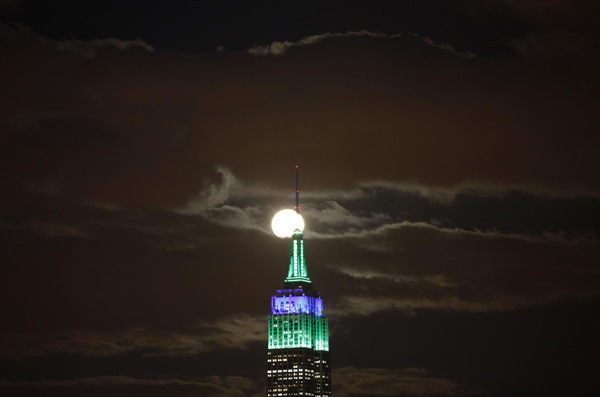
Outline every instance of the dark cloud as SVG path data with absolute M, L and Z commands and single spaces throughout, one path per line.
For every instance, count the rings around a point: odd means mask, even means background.
M 43 35 L 55 39 L 68 39 L 89 40 L 115 37 L 124 40 L 140 37 L 158 48 L 198 52 L 213 52 L 219 47 L 239 51 L 256 45 L 264 46 L 274 42 L 294 42 L 309 36 L 319 35 L 325 32 L 340 33 L 363 30 L 378 31 L 388 34 L 410 32 L 431 38 L 436 42 L 443 40 L 458 43 L 460 52 L 468 49 L 492 53 L 502 51 L 506 44 L 502 42 L 506 36 L 521 33 L 528 28 L 510 10 L 510 6 L 497 2 L 489 4 L 481 2 L 461 1 L 449 2 L 437 0 L 425 0 L 416 2 L 358 1 L 350 3 L 338 0 L 325 3 L 313 0 L 305 0 L 301 4 L 272 1 L 249 4 L 228 0 L 215 7 L 208 3 L 180 0 L 165 4 L 154 4 L 140 12 L 135 1 L 99 2 L 90 1 L 85 9 L 77 9 L 69 0 L 45 4 L 30 5 L 1 15 L 8 22 L 19 22 L 33 27 Z M 469 10 L 474 7 L 480 12 L 476 16 Z M 55 18 L 50 22 L 44 15 L 51 15 Z
M 319 253 L 320 260 L 330 268 L 324 283 L 329 284 L 335 280 L 337 298 L 329 310 L 337 316 L 352 312 L 365 314 L 392 308 L 432 307 L 459 310 L 497 310 L 550 301 L 570 296 L 595 296 L 598 292 L 596 275 L 598 244 L 596 239 L 568 240 L 561 236 L 551 235 L 541 238 L 533 238 L 529 236 L 441 229 L 425 224 L 406 224 L 384 227 L 380 232 L 341 241 L 315 241 L 312 245 Z M 335 256 L 323 257 L 325 245 L 337 248 Z
M 450 380 L 432 377 L 427 370 L 418 368 L 392 369 L 371 368 L 359 369 L 352 367 L 345 367 L 336 370 L 333 375 L 335 380 L 336 395 L 343 396 L 394 396 L 398 395 L 415 396 L 448 396 L 461 394 L 460 385 Z
M 216 321 L 208 322 L 197 319 L 191 319 L 192 324 L 184 329 L 172 330 L 168 332 L 155 329 L 131 328 L 118 333 L 107 330 L 102 330 L 100 324 L 93 324 L 97 331 L 88 331 L 76 328 L 57 331 L 51 333 L 30 331 L 26 333 L 5 333 L 4 337 L 2 354 L 4 358 L 18 359 L 51 355 L 56 353 L 98 357 L 107 356 L 122 356 L 132 353 L 145 352 L 143 356 L 166 356 L 197 355 L 211 350 L 236 349 L 246 349 L 250 343 L 262 342 L 267 337 L 267 330 L 262 317 L 258 318 L 245 315 L 225 317 Z
M 101 395 L 160 396 L 247 396 L 257 388 L 252 380 L 240 377 L 231 377 L 223 378 L 215 376 L 205 381 L 184 381 L 176 379 L 139 379 L 122 376 L 105 376 L 99 377 L 55 381 L 57 380 L 27 381 L 12 382 L 0 379 L 0 387 L 6 395 L 21 395 L 22 392 L 26 392 L 30 395 L 61 395 L 78 396 Z
M 348 318 L 336 327 L 331 342 L 339 368 L 343 362 L 357 363 L 358 368 L 382 368 L 382 363 L 386 363 L 384 368 L 393 372 L 401 368 L 427 368 L 429 372 L 425 377 L 446 379 L 460 385 L 457 395 L 505 396 L 516 390 L 523 394 L 532 395 L 542 392 L 549 395 L 584 394 L 598 390 L 599 381 L 593 376 L 598 347 L 594 342 L 598 327 L 590 321 L 590 314 L 598 310 L 598 299 L 592 300 L 567 300 L 518 309 L 489 312 L 443 311 L 432 309 L 420 309 L 413 312 L 399 311 L 379 312 L 368 317 L 360 316 Z
M 311 184 L 308 190 L 350 187 L 359 182 L 387 181 L 450 189 L 465 183 L 525 187 L 543 191 L 582 194 L 597 194 L 595 143 L 598 120 L 595 113 L 597 80 L 584 65 L 546 67 L 544 74 L 537 73 L 538 64 L 505 59 L 482 62 L 458 57 L 445 49 L 435 48 L 412 36 L 392 40 L 372 36 L 333 37 L 293 50 L 281 58 L 259 58 L 243 53 L 222 53 L 212 56 L 187 57 L 178 54 L 116 49 L 92 60 L 55 50 L 57 44 L 31 33 L 4 29 L 12 33 L 3 36 L 9 62 L 3 63 L 3 76 L 12 76 L 5 86 L 3 124 L 5 139 L 3 147 L 4 185 L 10 189 L 51 184 L 67 196 L 115 204 L 182 205 L 201 189 L 203 178 L 216 179 L 215 165 L 226 166 L 244 180 L 265 181 L 282 186 L 284 175 L 278 170 L 290 161 L 305 164 L 303 175 Z
M 282 55 L 289 49 L 293 47 L 310 45 L 325 39 L 336 38 L 359 37 L 368 37 L 390 39 L 395 39 L 404 36 L 400 33 L 392 34 L 387 34 L 379 32 L 372 32 L 364 30 L 360 31 L 350 31 L 346 33 L 327 33 L 306 37 L 294 42 L 287 41 L 281 42 L 277 41 L 267 45 L 255 46 L 246 51 L 253 55 Z M 455 55 L 470 58 L 476 58 L 476 54 L 468 50 L 462 52 L 455 49 L 449 43 L 438 44 L 434 43 L 432 39 L 426 37 L 422 39 L 428 45 L 448 51 Z M 415 33 L 404 34 L 411 37 L 418 37 Z
M 12 202 L 1 226 L 5 243 L 12 248 L 5 277 L 3 315 L 10 320 L 5 327 L 2 352 L 5 357 L 37 356 L 63 352 L 96 356 L 142 352 L 146 355 L 187 355 L 226 349 L 243 349 L 264 339 L 266 325 L 260 297 L 268 300 L 268 292 L 279 285 L 286 272 L 287 240 L 276 239 L 268 230 L 268 224 L 279 205 L 291 200 L 278 192 L 265 190 L 260 196 L 255 188 L 240 182 L 227 170 L 221 169 L 222 182 L 205 186 L 200 199 L 194 199 L 182 210 L 137 210 L 92 204 L 73 206 L 56 197 L 38 195 L 36 200 Z M 510 201 L 510 196 L 460 195 L 442 202 L 418 194 L 371 187 L 347 193 L 325 192 L 306 199 L 302 208 L 310 228 L 307 232 L 307 257 L 310 273 L 317 286 L 327 285 L 327 311 L 337 318 L 355 314 L 365 315 L 396 309 L 410 311 L 421 308 L 449 310 L 492 311 L 556 301 L 566 297 L 596 296 L 599 292 L 595 269 L 598 259 L 598 242 L 595 234 L 581 233 L 576 223 L 555 231 L 540 229 L 530 232 L 496 224 L 492 216 L 486 224 L 472 223 L 456 209 L 462 206 L 491 208 Z M 565 211 L 569 203 L 558 197 L 553 205 L 575 223 L 574 215 L 583 220 L 586 214 Z M 443 227 L 427 221 L 426 217 L 437 211 L 447 211 Z M 551 198 L 531 196 L 533 207 Z M 413 212 L 395 212 L 392 203 Z M 256 299 L 238 299 L 238 292 Z
M 392 39 L 402 37 L 401 33 L 393 34 L 386 34 L 378 32 L 363 31 L 352 31 L 345 33 L 327 33 L 305 37 L 298 41 L 294 42 L 287 41 L 283 42 L 276 42 L 266 45 L 256 46 L 248 49 L 247 52 L 254 55 L 283 55 L 289 48 L 293 47 L 310 45 L 326 39 L 344 37 L 368 37 Z
M 115 39 L 108 39 L 87 41 L 75 40 L 62 41 L 56 43 L 56 48 L 60 51 L 69 51 L 77 53 L 88 58 L 94 58 L 96 55 L 96 49 L 102 47 L 111 46 L 122 50 L 126 50 L 132 47 L 140 47 L 150 52 L 154 51 L 153 47 L 144 42 L 140 38 L 130 41 L 126 41 Z

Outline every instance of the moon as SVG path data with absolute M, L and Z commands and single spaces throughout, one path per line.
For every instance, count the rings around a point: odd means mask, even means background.
M 272 221 L 272 229 L 275 235 L 280 238 L 287 238 L 292 237 L 294 230 L 297 229 L 304 230 L 304 222 L 302 216 L 294 211 L 289 209 L 287 210 L 283 210 L 277 213 L 274 217 Z

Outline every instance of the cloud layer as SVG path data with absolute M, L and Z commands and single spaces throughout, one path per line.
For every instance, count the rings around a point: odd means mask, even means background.
M 335 380 L 336 394 L 344 397 L 357 396 L 395 396 L 399 395 L 414 396 L 446 396 L 461 395 L 460 385 L 450 380 L 432 377 L 427 370 L 416 368 L 394 369 L 383 369 L 377 368 L 359 369 L 352 367 L 345 367 L 337 370 L 332 374 Z
M 232 376 L 223 378 L 216 375 L 203 381 L 184 381 L 176 379 L 143 379 L 121 376 L 103 376 L 98 377 L 63 380 L 26 381 L 12 382 L 0 378 L 0 388 L 8 395 L 17 395 L 23 392 L 33 393 L 32 395 L 60 395 L 66 393 L 72 396 L 105 395 L 135 395 L 158 396 L 182 396 L 199 395 L 213 397 L 238 396 L 248 396 L 258 389 L 251 379 Z
M 575 64 L 569 74 L 559 65 L 546 66 L 546 73 L 540 74 L 536 62 L 510 58 L 479 61 L 456 55 L 452 48 L 428 39 L 377 33 L 327 34 L 299 41 L 294 51 L 275 58 L 254 56 L 245 52 L 221 52 L 211 55 L 190 57 L 166 52 L 155 52 L 146 42 L 112 40 L 81 42 L 51 41 L 30 31 L 2 26 L 2 41 L 10 61 L 2 65 L 3 76 L 14 76 L 5 86 L 4 111 L 0 120 L 5 138 L 2 155 L 7 169 L 20 168 L 18 175 L 6 171 L 2 178 L 5 189 L 44 189 L 70 197 L 116 204 L 182 206 L 202 188 L 204 179 L 216 180 L 215 166 L 226 166 L 242 179 L 256 183 L 267 180 L 282 187 L 287 179 L 280 170 L 287 164 L 302 164 L 304 178 L 316 189 L 347 190 L 359 183 L 373 182 L 405 184 L 433 190 L 455 189 L 466 184 L 537 190 L 558 194 L 597 194 L 595 141 L 597 98 L 592 94 L 596 83 L 585 64 Z M 104 55 L 89 59 L 78 55 L 91 49 Z
M 293 202 L 293 193 L 261 188 L 253 182 L 240 180 L 228 169 L 220 167 L 216 181 L 205 180 L 202 192 L 182 207 L 145 210 L 94 204 L 72 205 L 57 197 L 37 194 L 27 201 L 13 202 L 0 227 L 13 252 L 4 282 L 4 315 L 12 320 L 5 331 L 2 353 L 5 357 L 43 356 L 60 353 L 103 356 L 134 354 L 179 356 L 231 349 L 246 349 L 265 340 L 265 301 L 286 275 L 288 241 L 275 238 L 268 228 L 272 215 Z M 596 198 L 566 198 L 511 191 L 465 190 L 446 197 L 372 183 L 346 191 L 324 191 L 302 195 L 301 207 L 308 226 L 306 234 L 308 270 L 317 288 L 326 287 L 327 313 L 342 322 L 344 317 L 398 310 L 407 313 L 427 309 L 485 312 L 511 309 L 574 298 L 595 297 L 600 291 L 597 270 L 598 256 L 597 223 L 585 215 L 600 206 Z M 528 213 L 526 226 L 514 213 Z M 547 213 L 561 214 L 548 223 Z M 71 324 L 66 329 L 57 325 L 65 320 Z M 239 294 L 256 299 L 238 299 Z
M 2 249 L 0 363 L 2 391 L 15 395 L 263 395 L 265 334 L 270 295 L 281 286 L 288 267 L 288 241 L 275 238 L 269 228 L 272 215 L 293 205 L 293 165 L 300 165 L 301 212 L 307 221 L 306 250 L 309 275 L 322 294 L 330 319 L 336 395 L 465 395 L 478 390 L 513 396 L 515 390 L 557 395 L 576 394 L 593 383 L 598 329 L 594 326 L 599 292 L 599 147 L 597 23 L 581 4 L 499 1 L 455 3 L 434 1 L 378 3 L 379 25 L 362 13 L 363 2 L 304 3 L 294 14 L 310 15 L 315 22 L 289 26 L 288 3 L 277 2 L 278 18 L 249 3 L 224 16 L 222 6 L 202 10 L 203 2 L 188 2 L 184 20 L 179 6 L 147 5 L 148 18 L 122 12 L 117 19 L 110 8 L 92 2 L 74 19 L 64 10 L 68 3 L 1 2 L 0 38 L 3 60 L 0 64 L 0 245 Z M 176 29 L 165 35 L 165 19 L 179 21 Z M 186 37 L 179 47 L 172 45 L 177 34 Z

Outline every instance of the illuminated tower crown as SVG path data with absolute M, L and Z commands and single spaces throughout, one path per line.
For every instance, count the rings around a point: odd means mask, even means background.
M 290 259 L 288 275 L 284 283 L 284 288 L 312 288 L 312 282 L 308 276 L 304 253 L 304 245 L 303 234 L 301 230 L 296 229 L 293 234 L 290 244 Z

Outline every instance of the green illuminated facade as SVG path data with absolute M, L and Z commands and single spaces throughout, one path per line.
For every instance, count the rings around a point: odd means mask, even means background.
M 328 317 L 323 314 L 323 302 L 318 291 L 314 290 L 308 274 L 304 257 L 304 244 L 302 232 L 298 229 L 294 232 L 290 245 L 290 259 L 288 275 L 281 290 L 277 290 L 277 294 L 272 297 L 268 331 L 267 390 L 267 397 L 280 396 L 331 396 L 331 383 L 328 328 Z
M 290 314 L 269 315 L 269 349 L 288 348 L 310 348 L 321 351 L 329 351 L 328 330 L 328 317 L 317 317 L 313 315 L 304 313 L 288 313 Z

